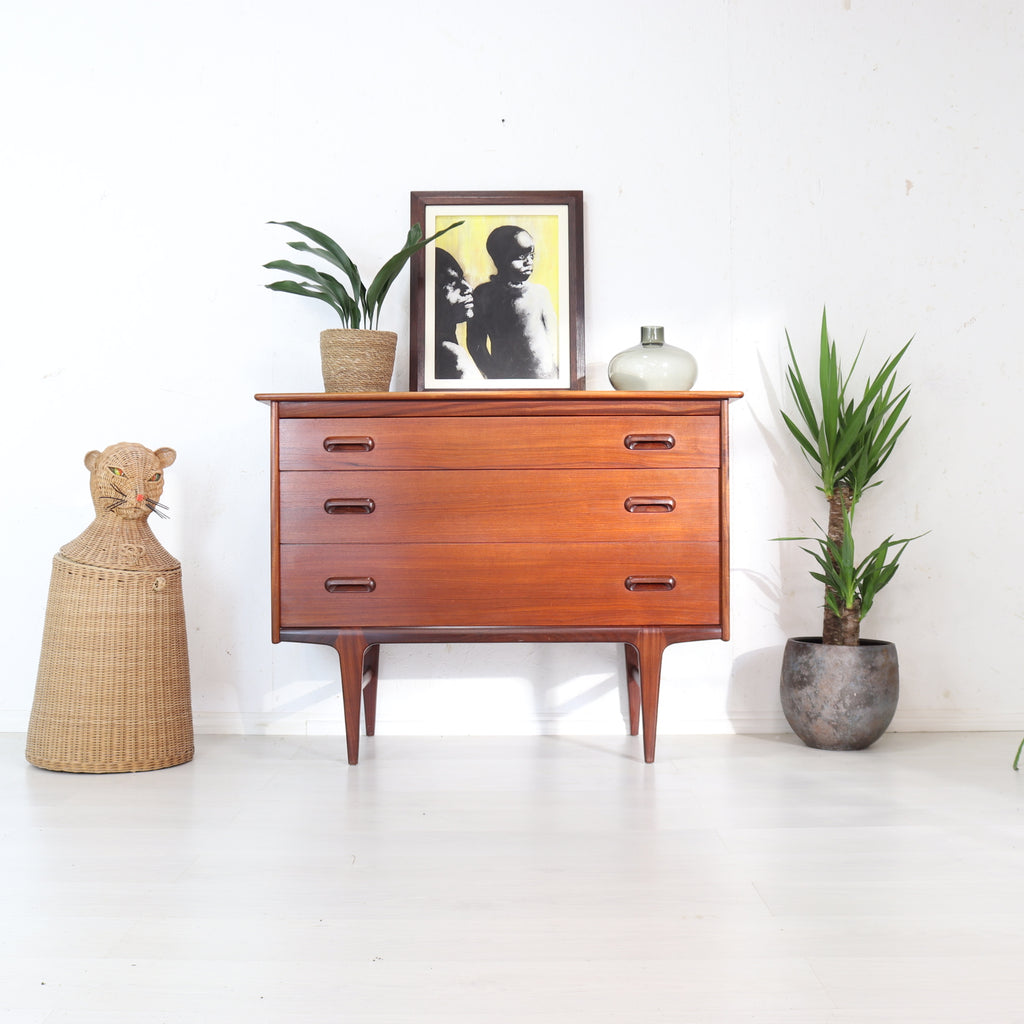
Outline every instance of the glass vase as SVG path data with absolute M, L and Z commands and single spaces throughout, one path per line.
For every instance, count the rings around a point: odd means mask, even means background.
M 697 362 L 692 354 L 680 348 L 665 344 L 663 326 L 642 326 L 641 331 L 641 343 L 616 354 L 609 363 L 608 374 L 612 386 L 617 390 L 643 391 L 647 390 L 668 391 L 686 391 L 692 389 L 697 377 Z

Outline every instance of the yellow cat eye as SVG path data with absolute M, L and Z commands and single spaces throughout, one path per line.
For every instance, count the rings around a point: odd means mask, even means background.
M 108 468 L 111 473 L 116 476 L 125 476 L 124 471 L 117 467 L 109 466 Z

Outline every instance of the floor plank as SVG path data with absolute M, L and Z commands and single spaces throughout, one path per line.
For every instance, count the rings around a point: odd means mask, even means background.
M 680 1024 L 911 1022 L 1024 1022 L 1024 871 L 1024 775 L 1009 768 L 1019 738 L 1008 734 L 892 734 L 866 752 L 828 753 L 808 750 L 791 736 L 661 736 L 656 765 L 644 765 L 637 739 L 581 737 L 465 738 L 379 737 L 364 739 L 360 766 L 348 767 L 341 738 L 198 736 L 195 761 L 163 771 L 116 775 L 78 775 L 37 770 L 23 761 L 24 735 L 0 734 L 0 1022 L 4 1024 L 166 1024 L 354 1021 L 428 1024 L 671 1021 Z

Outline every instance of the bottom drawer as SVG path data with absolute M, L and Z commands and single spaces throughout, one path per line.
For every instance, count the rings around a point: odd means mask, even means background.
M 362 545 L 282 545 L 280 607 L 282 628 L 362 626 L 570 626 L 715 625 L 721 622 L 719 547 L 709 543 L 605 544 L 400 544 L 381 549 Z

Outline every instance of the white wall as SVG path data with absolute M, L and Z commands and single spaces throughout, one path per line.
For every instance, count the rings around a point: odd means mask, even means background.
M 179 450 L 164 493 L 174 517 L 153 527 L 184 566 L 196 724 L 207 731 L 341 732 L 337 669 L 330 649 L 269 643 L 267 413 L 254 392 L 318 390 L 317 336 L 327 308 L 266 291 L 262 263 L 282 255 L 286 234 L 265 221 L 296 218 L 335 233 L 367 268 L 396 250 L 407 226 L 410 190 L 582 188 L 586 202 L 587 353 L 594 387 L 607 387 L 602 366 L 649 322 L 698 356 L 701 388 L 742 388 L 748 397 L 733 407 L 733 640 L 673 647 L 665 658 L 660 732 L 783 729 L 776 681 L 784 637 L 819 631 L 819 596 L 801 552 L 768 539 L 810 529 L 819 509 L 812 481 L 778 419 L 785 328 L 810 360 L 824 303 L 836 338 L 849 349 L 865 337 L 869 363 L 916 335 L 902 375 L 913 384 L 913 421 L 880 489 L 862 507 L 865 542 L 927 529 L 864 630 L 898 642 L 904 682 L 897 729 L 1024 728 L 1020 670 L 1022 482 L 1014 455 L 1022 376 L 1019 307 L 1024 133 L 1017 109 L 1024 88 L 1022 11 L 1008 0 L 651 0 L 595 5 L 555 0 L 457 9 L 401 0 L 386 4 L 204 0 L 155 7 L 128 0 L 45 0 L 8 11 L 0 46 L 3 215 L 1 334 L 6 448 L 2 614 L 6 650 L 0 728 L 24 730 L 31 704 L 52 555 L 92 518 L 83 453 L 123 439 Z M 389 647 L 383 654 L 380 732 L 617 732 L 624 726 L 620 655 L 612 646 Z M 403 341 L 395 388 L 407 386 L 408 292 L 403 279 L 385 311 Z

